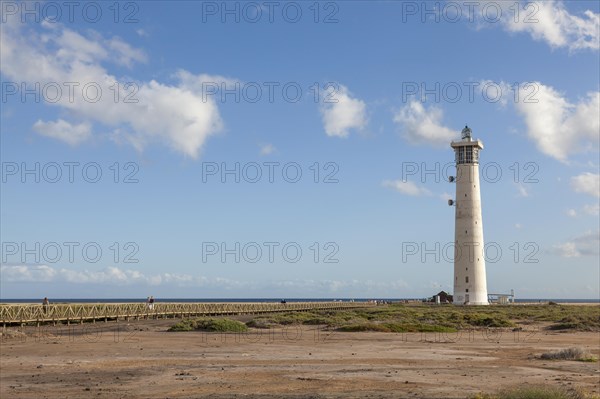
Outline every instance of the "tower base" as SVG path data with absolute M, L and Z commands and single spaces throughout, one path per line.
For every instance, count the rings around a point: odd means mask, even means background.
M 489 299 L 486 291 L 485 293 L 480 292 L 476 293 L 472 292 L 468 293 L 463 293 L 459 292 L 453 295 L 453 304 L 460 306 L 466 305 L 468 306 L 472 305 L 477 306 L 482 306 L 489 305 Z

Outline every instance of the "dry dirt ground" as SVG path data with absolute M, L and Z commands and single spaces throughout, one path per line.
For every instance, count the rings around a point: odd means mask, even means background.
M 336 398 L 465 398 L 480 392 L 490 392 L 526 384 L 544 384 L 583 388 L 588 393 L 600 394 L 600 362 L 548 361 L 536 358 L 542 353 L 574 346 L 583 347 L 597 356 L 600 352 L 600 334 L 593 332 L 550 332 L 530 325 L 523 331 L 504 330 L 500 333 L 482 330 L 452 334 L 417 333 L 401 334 L 369 332 L 353 333 L 329 332 L 316 325 L 272 330 L 254 330 L 247 334 L 228 334 L 193 332 L 166 332 L 174 320 L 144 320 L 131 322 L 115 322 L 68 326 L 27 327 L 23 333 L 9 329 L 3 333 L 0 348 L 0 398 Z

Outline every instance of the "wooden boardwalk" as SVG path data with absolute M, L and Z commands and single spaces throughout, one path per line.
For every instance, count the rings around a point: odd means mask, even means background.
M 317 310 L 321 309 L 334 310 L 363 307 L 373 305 L 365 302 L 292 302 L 283 304 L 272 302 L 250 303 L 233 303 L 155 303 L 151 310 L 145 303 L 90 303 L 52 304 L 45 307 L 39 304 L 0 304 L 0 322 L 3 326 L 16 325 L 22 325 L 29 323 L 45 324 L 50 323 L 78 323 L 102 321 L 114 321 L 145 318 L 155 318 L 252 314 L 275 312 Z

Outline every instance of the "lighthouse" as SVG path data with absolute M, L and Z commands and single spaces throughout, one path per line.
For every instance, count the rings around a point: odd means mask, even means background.
M 456 177 L 450 177 L 450 182 L 456 183 L 456 195 L 455 200 L 449 200 L 449 205 L 455 205 L 455 231 L 454 286 L 453 303 L 460 305 L 488 305 L 488 300 L 484 251 L 484 239 L 483 234 L 479 171 L 479 154 L 483 147 L 483 143 L 479 140 L 474 140 L 471 135 L 472 130 L 466 125 L 461 134 L 461 141 L 451 141 L 451 146 L 455 151 Z

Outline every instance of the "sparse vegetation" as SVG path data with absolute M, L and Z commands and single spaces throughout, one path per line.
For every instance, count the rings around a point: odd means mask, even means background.
M 344 326 L 338 328 L 339 331 L 350 332 L 363 332 L 367 331 L 386 332 L 392 332 L 390 329 L 383 325 L 374 323 L 364 323 L 362 324 L 356 324 Z
M 452 332 L 468 328 L 517 328 L 521 325 L 544 323 L 551 323 L 549 329 L 565 329 L 585 331 L 600 331 L 600 306 L 529 305 L 525 306 L 472 306 L 466 307 L 438 306 L 423 304 L 393 304 L 393 305 L 337 311 L 315 311 L 280 313 L 258 316 L 246 324 L 251 328 L 268 328 L 287 325 L 320 325 L 341 331 L 419 332 Z
M 195 319 L 186 319 L 179 322 L 172 326 L 168 331 L 197 331 L 220 332 L 244 332 L 248 330 L 248 327 L 243 323 L 238 321 L 225 318 L 197 318 Z
M 521 306 L 470 306 L 466 307 L 440 306 L 425 304 L 392 304 L 392 305 L 342 310 L 331 310 L 273 313 L 257 316 L 245 323 L 223 318 L 200 318 L 183 320 L 171 327 L 170 331 L 228 331 L 239 332 L 249 328 L 270 328 L 293 325 L 319 325 L 333 330 L 349 332 L 373 331 L 399 333 L 410 332 L 455 332 L 463 329 L 508 328 L 521 331 L 524 325 L 544 323 L 552 330 L 600 331 L 600 306 L 531 305 Z
M 497 394 L 481 394 L 477 395 L 472 399 L 585 399 L 589 397 L 575 390 L 568 390 L 559 387 L 543 386 L 538 387 L 525 387 L 508 390 L 500 392 Z
M 425 324 L 417 325 L 410 325 L 398 323 L 365 323 L 361 324 L 356 324 L 343 326 L 338 328 L 339 331 L 348 332 L 372 331 L 401 333 L 408 332 L 457 332 L 455 328 L 436 325 Z
M 573 360 L 589 362 L 594 362 L 599 360 L 596 357 L 581 348 L 573 347 L 574 348 L 569 348 L 551 352 L 543 353 L 539 358 L 546 360 Z

